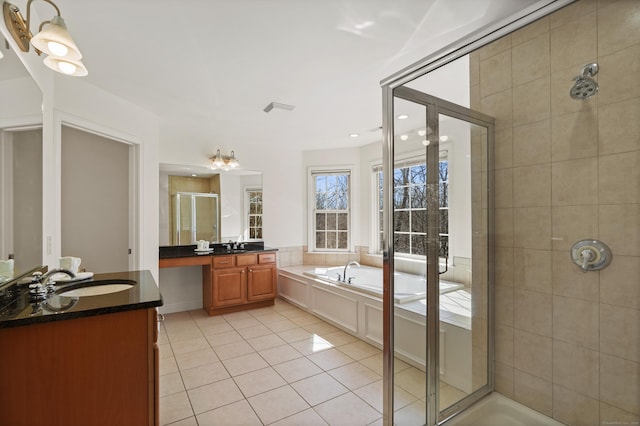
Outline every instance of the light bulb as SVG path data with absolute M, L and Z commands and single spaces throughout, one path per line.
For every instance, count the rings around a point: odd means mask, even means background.
M 77 68 L 74 64 L 64 61 L 60 61 L 59 60 L 58 65 L 59 68 L 62 73 L 70 75 L 75 73 Z
M 53 41 L 49 41 L 47 45 L 49 49 L 54 56 L 62 57 L 66 56 L 69 50 L 66 46 L 60 43 Z

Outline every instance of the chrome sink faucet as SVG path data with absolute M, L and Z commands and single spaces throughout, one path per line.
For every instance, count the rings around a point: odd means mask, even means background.
M 346 275 L 348 267 L 352 265 L 355 265 L 359 267 L 361 266 L 357 261 L 353 260 L 351 261 L 350 261 L 345 265 L 343 273 L 342 282 L 346 282 L 351 283 L 351 278 L 347 279 L 347 275 Z
M 48 293 L 55 291 L 54 282 L 50 278 L 52 275 L 60 273 L 65 274 L 71 278 L 75 278 L 75 274 L 69 270 L 65 269 L 52 269 L 44 274 L 37 272 L 33 274 L 33 283 L 29 285 L 29 292 L 31 297 L 37 299 L 42 299 L 46 297 Z

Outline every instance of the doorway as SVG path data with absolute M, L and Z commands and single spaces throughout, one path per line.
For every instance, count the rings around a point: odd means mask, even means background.
M 133 146 L 125 143 L 63 125 L 62 130 L 61 157 L 61 215 L 62 221 L 61 256 L 74 256 L 82 258 L 81 268 L 94 273 L 120 271 L 132 270 L 131 236 L 136 234 L 131 222 L 131 196 L 133 177 L 131 165 L 135 154 Z
M 405 86 L 388 91 L 391 95 L 386 102 L 385 125 L 388 136 L 385 141 L 384 178 L 384 332 L 385 424 L 437 425 L 466 408 L 493 389 L 491 290 L 492 262 L 491 171 L 494 119 L 484 114 Z M 396 283 L 400 292 L 402 275 L 407 273 L 423 277 L 427 298 L 403 304 L 396 302 Z M 400 410 L 402 394 L 394 394 L 394 384 L 410 380 L 423 398 Z M 414 366 L 410 378 L 405 370 L 394 372 L 396 359 Z

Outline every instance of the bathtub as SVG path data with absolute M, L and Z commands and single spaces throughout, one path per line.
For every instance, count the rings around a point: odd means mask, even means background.
M 383 291 L 383 278 L 382 269 L 368 266 L 349 266 L 347 273 L 347 277 L 352 279 L 350 283 L 345 283 L 338 280 L 338 276 L 342 277 L 344 270 L 344 266 L 337 267 L 317 267 L 304 271 L 305 275 L 324 280 L 336 285 L 345 286 L 351 289 L 364 292 L 377 297 L 382 297 Z M 394 272 L 394 302 L 400 304 L 417 300 L 422 299 L 426 297 L 426 278 L 421 276 L 399 272 Z M 440 295 L 457 290 L 463 287 L 463 284 L 440 280 Z

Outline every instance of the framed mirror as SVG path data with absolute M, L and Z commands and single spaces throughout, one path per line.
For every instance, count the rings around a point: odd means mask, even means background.
M 215 171 L 203 166 L 160 164 L 160 236 L 160 246 L 193 244 L 193 238 L 182 237 L 182 234 L 193 235 L 193 220 L 192 211 L 187 215 L 181 214 L 179 222 L 176 218 L 176 194 L 181 193 L 202 194 L 200 206 L 203 210 L 213 214 L 217 213 L 217 219 L 208 214 L 204 221 L 207 232 L 196 234 L 210 242 L 244 241 L 262 241 L 262 175 L 260 171 L 241 170 Z M 212 209 L 211 200 L 205 196 L 212 194 L 217 196 L 217 209 Z M 181 229 L 181 239 L 177 238 L 177 229 Z M 182 197 L 181 202 L 187 198 Z
M 42 109 L 42 96 L 41 92 L 15 53 L 2 43 L 0 48 L 3 55 L 0 59 L 0 135 L 0 284 L 42 265 L 43 246 L 42 223 Z

